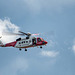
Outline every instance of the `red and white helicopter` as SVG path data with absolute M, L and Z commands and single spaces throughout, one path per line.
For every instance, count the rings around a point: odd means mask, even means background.
M 16 39 L 16 41 L 5 44 L 4 45 L 0 39 L 0 47 L 12 47 L 19 48 L 20 51 L 22 48 L 25 48 L 25 51 L 27 51 L 27 48 L 34 47 L 38 46 L 36 47 L 40 46 L 41 49 L 42 47 L 42 46 L 47 44 L 47 41 L 46 41 L 39 37 L 31 37 L 31 35 L 38 35 L 40 34 L 36 34 L 26 33 L 19 31 L 20 34 L 13 33 L 16 35 L 24 35 L 28 36 L 24 38 L 20 38 Z M 0 36 L 0 38 L 1 38 L 1 37 Z

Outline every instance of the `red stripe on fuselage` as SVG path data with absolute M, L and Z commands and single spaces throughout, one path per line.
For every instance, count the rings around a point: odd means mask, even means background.
M 10 47 L 10 46 L 14 47 L 16 45 L 17 41 L 16 41 L 9 43 L 5 44 L 5 47 Z

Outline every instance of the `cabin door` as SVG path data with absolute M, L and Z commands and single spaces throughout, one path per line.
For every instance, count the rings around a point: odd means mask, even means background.
M 36 45 L 36 38 L 34 38 L 33 40 L 32 38 L 33 45 Z

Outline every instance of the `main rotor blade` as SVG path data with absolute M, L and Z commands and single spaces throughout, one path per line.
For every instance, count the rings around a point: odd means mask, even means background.
M 21 33 L 25 35 L 29 35 L 28 34 L 21 31 L 18 32 Z
M 11 35 L 19 35 L 24 36 L 24 34 L 14 33 L 8 32 L 4 32 L 1 34 L 6 36 Z

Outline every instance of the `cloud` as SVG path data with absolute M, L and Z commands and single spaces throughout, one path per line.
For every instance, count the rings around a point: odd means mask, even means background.
M 75 4 L 75 0 L 24 0 L 25 3 L 29 10 L 35 12 L 39 12 L 43 10 L 55 10 L 53 11 L 57 10 L 55 11 L 61 11 L 63 8 L 63 6 L 67 6 L 74 5 Z
M 28 68 L 28 64 L 27 60 L 26 60 L 23 58 L 19 57 L 13 60 L 8 64 L 2 68 L 0 68 L 0 75 L 18 75 L 18 73 L 22 73 L 26 71 Z
M 75 38 L 73 41 L 72 49 L 75 54 Z
M 19 27 L 16 25 L 12 23 L 11 22 L 9 18 L 5 18 L 4 20 L 0 19 L 0 36 L 2 36 L 2 39 L 1 39 L 4 43 L 8 42 L 13 41 L 16 39 L 16 36 L 9 36 L 1 35 L 5 32 L 18 32 L 19 31 Z
M 73 44 L 72 49 L 75 54 L 75 45 L 74 46 Z
M 49 40 L 49 42 L 48 46 L 51 47 L 55 47 L 53 46 L 57 45 L 57 42 L 53 40 Z
M 72 49 L 75 54 L 75 41 L 74 39 Z
M 60 52 L 50 51 L 42 51 L 41 54 L 43 56 L 52 57 L 56 57 L 59 53 Z

